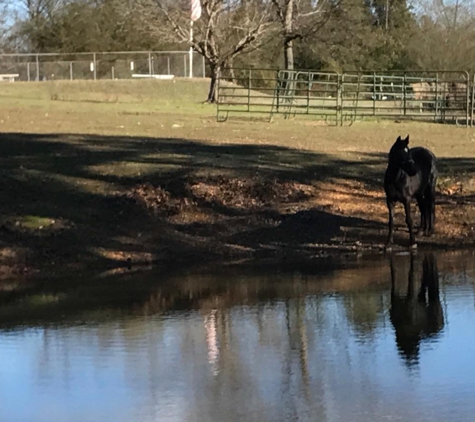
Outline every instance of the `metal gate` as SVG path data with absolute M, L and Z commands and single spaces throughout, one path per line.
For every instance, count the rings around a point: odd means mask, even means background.
M 369 72 L 351 72 L 342 74 L 341 85 L 341 122 L 346 120 L 353 121 L 358 118 L 373 117 L 416 119 L 429 121 L 450 122 L 467 125 L 471 120 L 470 81 L 468 72 L 410 71 L 385 73 Z
M 218 80 L 218 86 L 217 117 L 218 121 L 225 121 L 231 113 L 256 113 L 267 114 L 271 120 L 273 114 L 282 114 L 286 117 L 301 115 L 316 116 L 329 120 L 337 121 L 339 102 L 338 90 L 339 84 L 339 76 L 336 72 L 299 71 L 259 69 L 226 69 Z
M 471 80 L 468 73 L 463 71 L 405 71 L 393 72 L 359 71 L 342 73 L 298 70 L 240 69 L 227 69 L 218 80 L 217 121 L 225 121 L 231 113 L 260 113 L 266 115 L 271 119 L 274 114 L 282 114 L 286 117 L 306 116 L 317 117 L 336 124 L 351 124 L 358 119 L 377 118 L 408 119 L 442 122 L 451 122 L 472 127 L 473 115 L 475 77 Z

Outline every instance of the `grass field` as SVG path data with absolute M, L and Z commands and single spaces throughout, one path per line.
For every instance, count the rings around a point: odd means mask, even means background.
M 132 81 L 5 83 L 0 85 L 1 230 L 2 261 L 5 274 L 13 268 L 76 268 L 148 263 L 155 260 L 173 262 L 208 258 L 293 255 L 308 256 L 330 251 L 378 250 L 386 235 L 386 213 L 382 184 L 387 152 L 398 135 L 410 134 L 412 144 L 430 147 L 439 159 L 440 169 L 437 236 L 420 240 L 421 247 L 453 248 L 475 243 L 475 131 L 454 126 L 422 123 L 379 121 L 355 123 L 352 127 L 332 127 L 311 119 L 260 121 L 246 116 L 232 117 L 225 123 L 216 123 L 216 107 L 203 103 L 207 93 L 207 80 L 178 80 L 174 81 Z M 396 239 L 402 246 L 408 242 L 401 211 Z

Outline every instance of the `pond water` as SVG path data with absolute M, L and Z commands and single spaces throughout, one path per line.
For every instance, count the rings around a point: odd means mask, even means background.
M 75 277 L 68 280 L 42 280 L 32 284 L 3 285 L 0 296 L 0 422 L 101 421 L 346 421 L 472 421 L 475 414 L 475 266 L 472 253 L 420 253 L 412 256 L 407 254 L 346 260 L 326 259 L 291 265 L 232 266 L 192 272 L 180 271 L 166 276 L 157 271 L 108 274 L 98 277 Z

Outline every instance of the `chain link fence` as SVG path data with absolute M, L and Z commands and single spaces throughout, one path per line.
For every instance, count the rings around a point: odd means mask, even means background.
M 115 52 L 79 53 L 7 54 L 0 54 L 0 80 L 21 81 L 70 80 L 123 79 L 141 78 L 198 77 L 205 77 L 206 73 L 204 57 L 194 51 L 191 56 L 190 51 L 152 51 L 150 52 Z M 192 68 L 190 73 L 190 61 Z

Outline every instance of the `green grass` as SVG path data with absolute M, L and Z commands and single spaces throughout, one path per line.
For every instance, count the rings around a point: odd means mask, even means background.
M 31 83 L 3 83 L 0 88 L 0 131 L 36 133 L 67 133 L 128 136 L 142 136 L 182 138 L 222 143 L 268 144 L 294 148 L 314 150 L 337 155 L 344 155 L 349 153 L 386 151 L 392 140 L 399 134 L 410 133 L 414 143 L 425 145 L 436 149 L 437 156 L 475 157 L 475 147 L 473 131 L 451 125 L 432 124 L 408 121 L 396 124 L 388 120 L 372 120 L 354 123 L 350 128 L 348 123 L 343 127 L 334 127 L 332 122 L 325 123 L 319 117 L 298 116 L 294 119 L 285 119 L 281 116 L 275 116 L 273 122 L 269 123 L 267 114 L 250 115 L 246 113 L 231 114 L 229 120 L 224 123 L 216 123 L 216 106 L 203 103 L 209 87 L 209 80 L 196 79 L 192 81 L 178 78 L 172 81 L 147 80 L 95 81 L 67 81 Z
M 54 224 L 54 220 L 50 218 L 47 218 L 35 215 L 25 215 L 21 216 L 10 222 L 16 225 L 19 225 L 29 230 L 33 230 L 47 228 L 53 224 Z
M 105 107 L 109 111 L 146 112 L 174 112 L 178 108 L 187 113 L 199 113 L 207 108 L 203 103 L 206 99 L 209 86 L 208 80 L 195 79 L 191 80 L 179 78 L 171 81 L 151 80 L 62 81 L 6 83 L 1 85 L 0 96 L 0 107 L 7 108 L 12 106 L 30 108 L 40 107 L 52 110 L 77 110 L 88 109 L 93 105 Z

